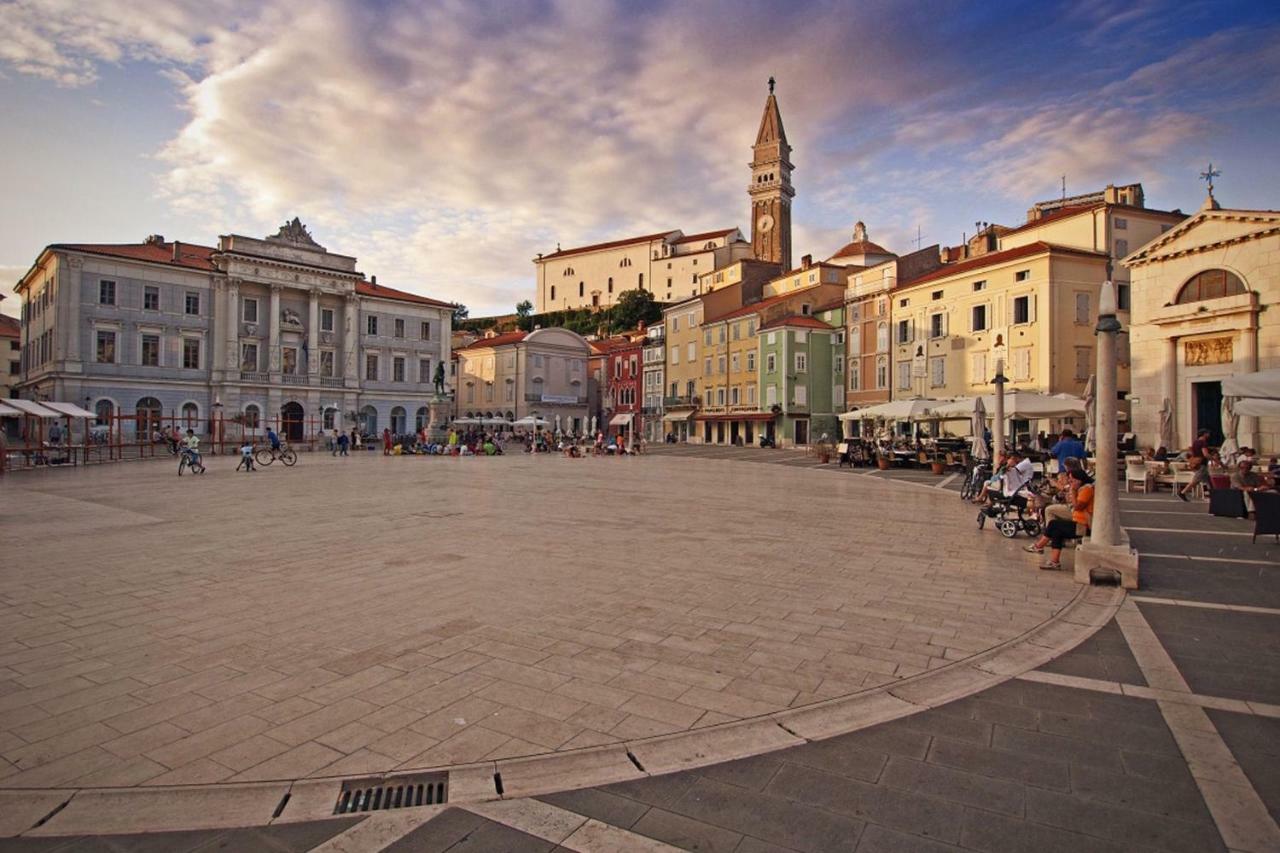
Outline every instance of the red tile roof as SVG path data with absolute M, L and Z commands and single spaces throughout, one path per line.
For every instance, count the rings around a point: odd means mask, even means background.
M 1025 246 L 994 253 L 990 253 L 958 263 L 947 264 L 929 273 L 906 282 L 899 282 L 897 289 L 901 289 L 906 286 L 913 286 L 973 270 L 981 269 L 1025 257 L 1037 255 L 1047 252 L 1069 253 L 1102 258 L 1105 254 L 1087 250 L 1050 244 L 1043 241 L 1036 241 Z
M 0 315 L 0 337 L 15 338 L 20 337 L 21 331 L 20 322 L 17 318 L 6 315 Z
M 600 250 L 615 248 L 633 244 L 646 243 L 661 239 L 674 232 L 673 230 L 654 234 L 560 250 L 543 256 L 537 259 L 537 262 Z
M 478 339 L 472 343 L 462 347 L 455 348 L 453 352 L 459 352 L 467 350 L 498 347 L 518 343 L 526 337 L 528 333 L 521 331 L 500 334 L 493 337 Z
M 718 322 L 752 314 L 771 306 L 777 304 L 790 297 L 821 286 L 818 284 L 781 294 L 758 301 L 715 317 L 703 320 L 703 325 Z
M 831 255 L 831 258 L 846 257 L 846 256 L 876 254 L 895 256 L 894 253 L 875 243 L 870 241 L 855 241 L 847 244 Z
M 763 324 L 760 328 L 761 330 L 779 327 L 796 327 L 827 330 L 832 330 L 833 326 L 815 317 L 807 315 L 794 314 Z
M 1045 215 L 1041 218 L 1011 229 L 999 235 L 1002 237 L 1032 228 L 1037 227 L 1062 219 L 1101 209 L 1107 207 L 1104 202 L 1066 206 Z
M 53 244 L 48 248 L 56 250 L 67 250 L 147 262 L 179 266 L 207 271 L 217 269 L 212 262 L 211 256 L 216 250 L 212 247 L 180 242 L 179 257 L 175 261 L 172 242 L 164 243 L 120 244 Z
M 712 239 L 725 236 L 737 230 L 736 228 L 729 228 L 716 231 L 707 232 L 685 236 L 675 241 L 680 244 Z
M 359 295 L 428 305 L 453 309 L 453 304 L 376 284 L 365 282 L 356 282 L 356 291 Z

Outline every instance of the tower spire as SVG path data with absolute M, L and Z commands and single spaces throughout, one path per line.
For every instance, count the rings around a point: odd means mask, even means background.
M 793 166 L 789 160 L 791 148 L 788 143 L 774 90 L 776 85 L 775 79 L 770 77 L 768 83 L 769 90 L 753 149 L 752 180 L 748 190 L 752 206 L 752 237 L 754 258 L 780 264 L 783 270 L 789 269 L 791 264 L 791 233 L 790 202 L 794 194 L 790 178 Z

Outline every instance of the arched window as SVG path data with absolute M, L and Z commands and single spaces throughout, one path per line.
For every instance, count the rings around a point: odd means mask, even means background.
M 427 407 L 419 407 L 416 412 L 415 417 L 415 430 L 420 431 L 429 423 L 429 415 Z
M 160 401 L 153 397 L 144 397 L 136 404 L 137 432 L 141 435 L 149 435 L 155 430 L 159 428 L 162 414 L 162 409 Z
M 609 276 L 607 284 L 608 293 L 613 293 L 613 278 Z
M 100 399 L 95 405 L 95 423 L 98 425 L 105 425 L 109 424 L 114 413 L 114 405 L 112 401 L 108 399 Z
M 639 272 L 638 277 L 638 285 L 639 289 L 644 289 L 644 274 Z
M 396 406 L 391 410 L 390 417 L 390 428 L 393 434 L 398 435 L 404 434 L 406 430 L 406 411 L 404 407 Z
M 322 427 L 325 430 L 331 430 L 336 429 L 337 409 L 330 407 L 323 408 Z
M 580 281 L 579 284 L 579 296 L 582 297 L 585 295 L 585 287 L 584 282 Z
M 715 248 L 715 243 L 712 241 L 705 244 L 704 249 L 710 250 Z
M 198 406 L 193 402 L 188 402 L 183 404 L 181 411 L 182 421 L 183 428 L 194 428 L 199 418 L 199 413 Z
M 550 288 L 550 301 L 554 301 L 556 297 L 556 289 L 553 284 Z
M 367 434 L 373 434 L 377 432 L 378 420 L 377 410 L 371 405 L 366 405 L 360 411 L 360 425 L 363 431 Z
M 1242 294 L 1247 291 L 1242 281 L 1235 274 L 1223 269 L 1212 269 L 1199 273 L 1186 282 L 1179 292 L 1173 304 L 1185 304 Z
M 255 430 L 260 427 L 261 409 L 257 404 L 249 404 L 244 407 L 243 418 L 245 428 Z

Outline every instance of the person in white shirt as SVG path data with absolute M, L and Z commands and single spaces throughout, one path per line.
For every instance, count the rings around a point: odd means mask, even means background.
M 1014 449 L 1007 454 L 1008 463 L 1001 483 L 1001 493 L 1006 497 L 1012 497 L 1029 484 L 1034 476 L 1034 466 L 1032 462 Z

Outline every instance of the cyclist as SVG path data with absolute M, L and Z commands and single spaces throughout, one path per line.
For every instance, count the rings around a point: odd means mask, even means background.
M 193 429 L 189 428 L 186 432 L 186 436 L 182 443 L 183 452 L 189 455 L 189 464 L 193 466 L 201 464 L 201 455 L 199 449 L 199 439 L 195 434 Z
M 271 449 L 273 453 L 278 453 L 281 448 L 281 441 L 279 436 L 272 427 L 268 427 L 267 432 L 267 438 Z

